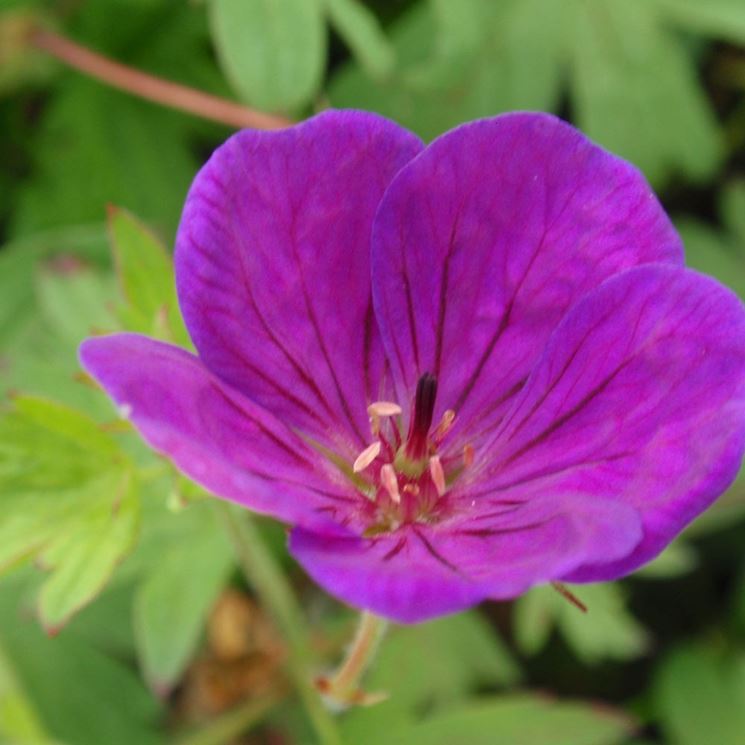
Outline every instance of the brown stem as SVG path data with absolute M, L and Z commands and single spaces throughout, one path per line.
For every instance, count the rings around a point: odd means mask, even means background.
M 280 129 L 289 126 L 293 123 L 282 117 L 264 113 L 212 95 L 135 70 L 92 51 L 52 31 L 45 29 L 35 29 L 30 35 L 30 43 L 72 67 L 111 86 L 159 104 L 180 110 L 233 127 L 261 129 Z

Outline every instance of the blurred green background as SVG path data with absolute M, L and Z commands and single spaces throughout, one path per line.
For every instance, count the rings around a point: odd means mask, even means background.
M 285 554 L 283 529 L 260 520 L 242 523 L 272 571 L 239 573 L 234 544 L 211 500 L 144 449 L 103 397 L 77 373 L 76 346 L 91 331 L 133 329 L 188 345 L 175 301 L 169 251 L 186 190 L 199 165 L 233 129 L 121 93 L 61 64 L 29 39 L 37 24 L 137 69 L 295 120 L 331 105 L 380 111 L 429 139 L 460 122 L 513 109 L 553 110 L 644 170 L 685 238 L 689 264 L 714 275 L 745 296 L 745 0 L 63 0 L 43 2 L 0 0 L 0 385 L 5 395 L 0 413 L 0 742 L 15 745 L 320 743 L 311 722 L 314 705 L 292 671 L 320 672 L 337 662 L 353 629 L 353 615 L 313 588 Z M 537 588 L 521 598 L 416 627 L 392 629 L 368 682 L 368 689 L 391 694 L 383 705 L 348 712 L 330 724 L 339 743 L 375 744 L 502 745 L 744 745 L 745 736 L 745 480 L 741 480 L 653 564 L 621 583 L 573 588 L 591 609 L 585 616 L 549 589 Z M 297 599 L 288 616 L 271 593 L 272 581 Z

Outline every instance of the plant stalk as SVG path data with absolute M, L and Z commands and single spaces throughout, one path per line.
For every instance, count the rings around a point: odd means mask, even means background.
M 282 630 L 289 649 L 288 670 L 317 736 L 319 745 L 341 745 L 341 739 L 335 722 L 312 683 L 311 654 L 304 623 L 300 609 L 284 575 L 265 546 L 250 514 L 227 503 L 215 499 L 215 505 L 233 546 L 240 566 L 263 606 Z

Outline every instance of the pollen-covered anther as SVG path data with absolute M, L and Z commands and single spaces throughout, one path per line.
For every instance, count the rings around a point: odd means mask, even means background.
M 385 417 L 399 416 L 402 412 L 402 408 L 397 404 L 393 402 L 383 401 L 379 401 L 373 403 L 368 406 L 367 410 L 370 420 L 371 433 L 376 437 L 380 431 L 381 419 Z
M 393 402 L 383 401 L 378 401 L 369 405 L 367 411 L 370 416 L 387 417 L 400 415 L 402 412 L 402 408 L 397 404 Z
M 468 444 L 463 447 L 463 462 L 465 467 L 469 467 L 473 464 L 475 457 L 475 450 L 473 446 Z
M 396 503 L 400 503 L 401 499 L 400 494 L 397 475 L 393 465 L 389 464 L 385 464 L 380 471 L 380 478 L 382 486 L 386 489 L 391 500 Z
M 404 485 L 403 490 L 404 493 L 410 494 L 413 496 L 418 496 L 420 492 L 420 487 L 416 484 L 408 483 Z
M 377 441 L 365 448 L 357 457 L 352 466 L 353 473 L 359 473 L 365 469 L 377 458 L 381 451 L 382 446 L 380 441 Z
M 429 459 L 429 470 L 432 481 L 439 496 L 443 496 L 446 490 L 446 483 L 444 470 L 439 456 L 435 455 Z

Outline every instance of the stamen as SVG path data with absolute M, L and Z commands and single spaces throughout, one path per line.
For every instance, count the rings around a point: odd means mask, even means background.
M 429 465 L 430 476 L 439 496 L 443 496 L 446 490 L 446 484 L 444 471 L 439 456 L 435 455 L 430 458 Z
M 588 612 L 587 606 L 578 598 L 561 582 L 554 581 L 550 583 L 551 587 L 578 609 L 584 613 Z
M 352 466 L 353 473 L 359 473 L 369 466 L 379 455 L 382 447 L 381 442 L 377 441 L 364 449 L 357 457 Z
M 402 408 L 397 404 L 393 402 L 379 401 L 369 405 L 367 411 L 370 416 L 385 417 L 396 416 L 402 414 Z
M 444 412 L 442 417 L 433 434 L 433 438 L 435 441 L 439 441 L 445 436 L 452 426 L 456 417 L 455 410 L 449 409 Z
M 367 409 L 370 419 L 370 426 L 373 436 L 377 436 L 380 432 L 381 418 L 400 415 L 402 411 L 401 407 L 397 404 L 393 402 L 379 401 L 369 405 Z
M 420 492 L 420 488 L 417 484 L 407 483 L 403 488 L 403 492 L 410 494 L 413 496 L 418 496 Z
M 469 444 L 466 444 L 463 449 L 463 461 L 465 467 L 469 467 L 473 464 L 475 457 L 475 450 L 473 446 Z
M 390 464 L 386 464 L 381 467 L 380 473 L 381 483 L 388 493 L 392 501 L 399 504 L 401 500 L 399 489 L 397 476 L 394 467 Z

